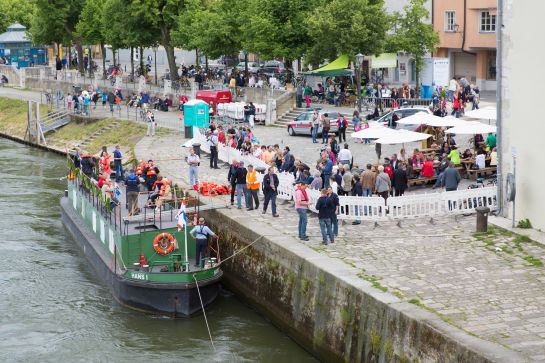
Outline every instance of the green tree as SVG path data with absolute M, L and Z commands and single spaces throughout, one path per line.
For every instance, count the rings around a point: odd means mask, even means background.
M 103 70 L 105 67 L 105 48 L 104 50 L 105 38 L 102 31 L 103 11 L 104 2 L 101 0 L 86 0 L 85 5 L 82 10 L 77 24 L 76 25 L 76 33 L 78 37 L 82 39 L 82 41 L 88 45 L 100 44 L 103 61 Z M 90 50 L 89 55 L 89 61 L 92 65 L 92 53 Z M 89 74 L 92 75 L 92 67 L 89 67 Z
M 174 34 L 177 43 L 189 49 L 197 49 L 208 57 L 214 58 L 218 58 L 223 55 L 235 55 L 243 48 L 242 43 L 243 36 L 242 25 L 245 20 L 245 13 L 247 9 L 246 0 L 218 0 L 206 1 L 192 0 L 186 2 L 186 10 L 179 17 L 177 30 Z
M 416 92 L 418 95 L 420 84 L 420 75 L 423 64 L 423 59 L 425 55 L 434 51 L 439 42 L 439 35 L 433 31 L 433 25 L 426 22 L 430 16 L 428 11 L 424 5 L 426 0 L 410 0 L 410 5 L 404 7 L 404 13 L 394 13 L 392 17 L 392 26 L 393 34 L 388 38 L 387 45 L 387 50 L 395 52 L 404 51 L 413 55 L 415 60 L 416 86 Z
M 243 29 L 244 33 L 243 48 L 269 58 L 284 58 L 289 69 L 293 60 L 301 58 L 312 44 L 312 40 L 309 36 L 309 28 L 305 21 L 313 10 L 325 1 L 319 0 L 253 0 L 248 2 L 248 19 L 244 21 Z
M 306 57 L 313 64 L 318 63 L 324 59 L 332 59 L 341 54 L 347 54 L 354 62 L 356 54 L 361 53 L 365 55 L 378 55 L 384 50 L 384 42 L 389 23 L 384 7 L 384 0 L 333 0 L 316 8 L 306 21 L 306 25 L 313 43 Z
M 181 12 L 185 11 L 185 0 L 130 0 L 131 5 L 130 8 L 132 15 L 140 21 L 153 25 L 150 29 L 146 29 L 154 36 L 165 49 L 169 66 L 170 74 L 172 80 L 177 80 L 178 76 L 177 67 L 174 52 L 174 43 L 172 37 L 172 33 L 177 27 L 177 21 Z M 153 34 L 156 30 L 157 34 Z
M 82 39 L 76 32 L 76 25 L 79 21 L 80 13 L 85 4 L 85 0 L 57 0 L 53 1 L 45 0 L 36 0 L 35 16 L 33 16 L 30 30 L 34 43 L 44 44 L 61 43 L 74 43 L 78 54 L 78 69 L 83 75 L 84 71 Z
M 20 23 L 28 28 L 29 28 L 31 24 L 35 6 L 35 1 L 33 0 L 19 1 L 21 0 L 0 0 L 0 33 L 5 32 L 8 26 L 14 23 Z

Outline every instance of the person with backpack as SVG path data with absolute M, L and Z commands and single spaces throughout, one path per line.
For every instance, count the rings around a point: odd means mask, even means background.
M 339 139 L 339 143 L 343 142 L 343 138 L 346 143 L 346 131 L 348 124 L 348 123 L 345 116 L 343 115 L 341 115 L 337 121 L 338 131 Z
M 323 118 L 321 119 L 322 127 L 322 144 L 326 144 L 328 139 L 330 127 L 330 118 L 329 118 L 327 113 L 325 113 L 324 115 L 323 113 Z

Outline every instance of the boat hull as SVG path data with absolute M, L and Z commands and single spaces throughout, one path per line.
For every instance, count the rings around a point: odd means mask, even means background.
M 122 304 L 134 309 L 150 313 L 179 317 L 188 317 L 202 312 L 202 306 L 199 297 L 199 290 L 204 308 L 215 300 L 221 289 L 220 282 L 222 275 L 221 269 L 214 277 L 198 282 L 198 289 L 196 283 L 158 283 L 125 278 L 122 271 L 115 269 L 115 261 L 100 248 L 100 243 L 95 236 L 87 227 L 70 205 L 68 198 L 64 197 L 61 200 L 61 209 L 62 221 L 77 243 L 101 279 L 107 284 L 116 300 Z

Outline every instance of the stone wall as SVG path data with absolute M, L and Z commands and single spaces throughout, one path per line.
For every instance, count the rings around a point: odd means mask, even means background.
M 14 85 L 19 85 L 20 80 L 19 73 L 17 69 L 11 66 L 7 65 L 0 65 L 0 75 L 4 75 L 8 78 L 9 84 Z
M 462 363 L 507 362 L 511 363 L 525 361 L 516 354 L 496 344 L 478 339 L 443 321 L 436 315 L 410 303 L 401 301 L 394 296 L 374 288 L 347 265 L 323 255 L 260 224 L 251 224 L 251 220 L 232 220 L 224 209 L 204 212 L 210 225 L 220 236 L 222 258 L 230 256 L 261 236 L 257 242 L 237 255 L 224 265 L 224 284 L 278 326 L 301 345 L 324 362 L 454 362 Z

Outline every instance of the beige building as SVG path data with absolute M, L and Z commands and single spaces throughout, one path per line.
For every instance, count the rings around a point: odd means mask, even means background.
M 433 0 L 433 18 L 434 30 L 439 33 L 440 41 L 435 57 L 450 58 L 450 76 L 465 77 L 470 82 L 478 85 L 483 90 L 496 90 L 496 84 L 496 0 Z
M 499 86 L 501 90 L 501 124 L 499 137 L 501 156 L 500 160 L 503 185 L 500 190 L 504 193 L 503 211 L 505 216 L 512 217 L 513 203 L 505 202 L 505 178 L 508 173 L 514 173 L 513 152 L 516 156 L 516 184 L 515 217 L 517 221 L 528 218 L 535 229 L 545 230 L 545 194 L 543 194 L 545 179 L 545 169 L 541 164 L 543 153 L 541 149 L 545 132 L 545 122 L 539 111 L 541 107 L 535 108 L 533 103 L 528 101 L 527 91 L 545 84 L 545 73 L 536 71 L 535 64 L 545 58 L 545 49 L 538 45 L 539 34 L 535 29 L 545 11 L 545 1 L 532 1 L 532 7 L 526 1 L 499 0 L 499 4 L 503 3 L 503 26 L 501 36 L 500 60 L 501 78 Z

